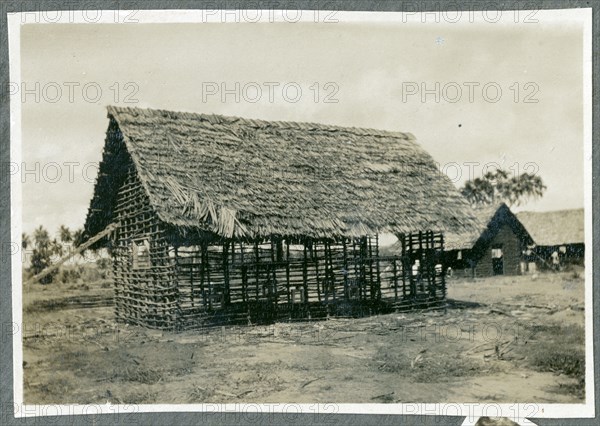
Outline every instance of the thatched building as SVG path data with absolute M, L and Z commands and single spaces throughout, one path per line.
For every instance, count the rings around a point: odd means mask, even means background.
M 532 238 L 518 218 L 505 203 L 500 202 L 489 205 L 474 207 L 473 211 L 479 223 L 468 232 L 458 233 L 447 233 L 445 243 L 444 265 L 451 268 L 456 276 L 483 277 L 498 275 L 516 275 L 522 273 L 525 254 L 533 242 Z
M 535 261 L 539 267 L 544 268 L 551 266 L 551 258 L 554 251 L 558 254 L 561 265 L 572 263 L 582 265 L 584 264 L 585 250 L 584 214 L 584 209 L 571 209 L 545 212 L 521 212 L 516 215 L 531 235 L 535 243 Z
M 359 314 L 399 308 L 440 306 L 445 301 L 445 279 L 439 265 L 443 251 L 443 232 L 467 230 L 476 222 L 465 200 L 446 177 L 439 173 L 433 160 L 409 134 L 308 123 L 274 122 L 211 115 L 133 108 L 108 107 L 109 122 L 102 161 L 85 227 L 89 237 L 116 223 L 116 230 L 100 241 L 112 252 L 117 319 L 154 328 L 179 329 L 201 326 L 211 321 L 255 321 L 323 315 Z M 404 248 L 398 256 L 379 257 L 377 239 L 381 232 L 396 234 Z

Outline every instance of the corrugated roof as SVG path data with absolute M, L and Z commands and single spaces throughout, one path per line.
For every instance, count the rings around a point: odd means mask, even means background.
M 379 232 L 401 233 L 428 229 L 458 233 L 470 229 L 476 221 L 468 204 L 448 178 L 439 172 L 431 156 L 422 149 L 410 134 L 404 133 L 296 122 L 272 122 L 214 115 L 133 108 L 109 107 L 107 112 L 114 130 L 107 132 L 107 138 L 120 138 L 131 157 L 155 211 L 163 221 L 172 225 L 207 230 L 223 236 L 253 237 L 275 235 L 323 237 L 364 235 Z M 116 189 L 110 187 L 111 156 L 104 159 L 87 219 L 86 230 L 91 234 L 99 231 L 111 221 L 105 193 Z
M 571 209 L 569 210 L 563 210 L 544 212 L 521 212 L 516 215 L 528 231 L 537 245 L 544 246 L 551 246 L 567 244 L 585 243 L 584 220 L 584 209 Z

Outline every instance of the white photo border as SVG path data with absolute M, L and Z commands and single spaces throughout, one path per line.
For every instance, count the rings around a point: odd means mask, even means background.
M 583 23 L 584 135 L 585 205 L 585 342 L 586 364 L 586 404 L 486 404 L 482 403 L 412 404 L 174 404 L 137 405 L 134 411 L 130 405 L 25 405 L 23 399 L 22 335 L 18 332 L 13 335 L 13 382 L 15 407 L 22 407 L 15 413 L 15 417 L 26 417 L 58 415 L 117 414 L 169 412 L 212 412 L 217 411 L 233 413 L 283 413 L 298 409 L 300 413 L 316 414 L 331 414 L 333 405 L 336 413 L 403 415 L 445 415 L 476 418 L 480 416 L 507 417 L 515 419 L 532 418 L 589 418 L 595 416 L 595 393 L 593 345 L 593 261 L 592 138 L 592 9 L 566 9 L 562 10 L 538 10 L 538 16 L 546 21 L 572 19 Z M 136 10 L 135 17 L 140 24 L 198 22 L 221 23 L 219 15 L 197 10 Z M 20 83 L 20 29 L 39 12 L 30 12 L 24 17 L 22 12 L 8 14 L 10 69 L 10 81 Z M 402 20 L 409 22 L 420 19 L 418 13 L 409 15 L 403 12 L 361 12 L 337 11 L 336 17 L 345 22 L 375 22 L 392 25 Z M 10 100 L 10 157 L 13 162 L 21 163 L 21 102 L 14 95 Z M 21 181 L 13 175 L 10 182 L 11 241 L 20 241 L 22 226 L 22 206 Z M 22 288 L 21 265 L 19 256 L 11 256 L 12 280 L 12 320 L 14 324 L 22 324 Z M 82 19 L 78 12 L 72 16 L 65 13 L 59 23 L 92 24 Z M 262 10 L 265 19 L 282 19 L 282 14 L 272 10 Z M 106 13 L 98 23 L 114 23 L 114 14 Z M 307 9 L 305 19 L 309 20 L 316 15 Z M 121 14 L 129 16 L 135 11 L 122 10 Z

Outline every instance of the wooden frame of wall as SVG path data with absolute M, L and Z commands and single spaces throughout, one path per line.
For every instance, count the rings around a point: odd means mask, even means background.
M 211 324 L 264 322 L 332 316 L 358 316 L 409 308 L 432 308 L 444 305 L 446 292 L 444 271 L 442 267 L 443 236 L 429 231 L 398 236 L 403 247 L 401 256 L 379 256 L 378 235 L 355 238 L 323 238 L 272 236 L 268 238 L 251 240 L 224 239 L 209 233 L 190 231 L 183 235 L 184 230 L 165 225 L 154 212 L 132 166 L 127 173 L 116 198 L 114 214 L 118 227 L 112 242 L 113 270 L 115 289 L 115 313 L 118 321 L 162 329 L 184 329 L 204 327 Z

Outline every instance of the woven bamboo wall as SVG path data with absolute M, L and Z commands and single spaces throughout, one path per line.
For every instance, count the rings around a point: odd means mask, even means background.
M 170 257 L 162 226 L 153 211 L 133 167 L 127 171 L 125 179 L 118 193 L 114 214 L 119 226 L 114 239 L 112 248 L 115 297 L 115 313 L 117 320 L 149 327 L 171 329 L 175 327 L 177 318 L 178 293 L 174 258 Z M 135 259 L 134 246 L 139 242 L 149 248 L 144 258 Z

